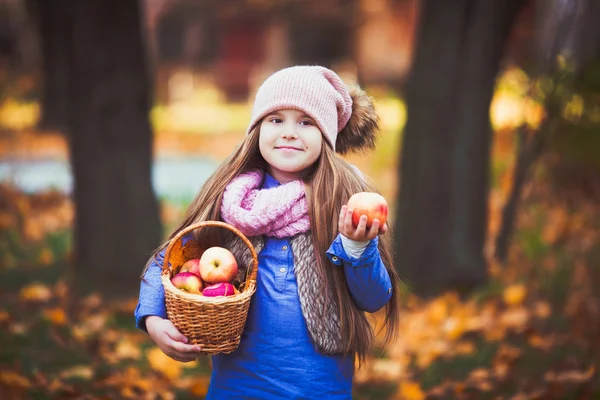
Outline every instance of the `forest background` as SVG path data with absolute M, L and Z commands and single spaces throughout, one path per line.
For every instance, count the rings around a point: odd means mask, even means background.
M 600 200 L 600 26 L 600 4 L 591 0 L 340 0 L 300 1 L 244 0 L 236 1 L 148 0 L 142 1 L 0 0 L 0 395 L 1 399 L 203 398 L 209 381 L 210 359 L 184 365 L 167 358 L 133 323 L 140 272 L 152 249 L 170 232 L 205 179 L 243 137 L 257 86 L 274 70 L 293 64 L 321 64 L 335 69 L 348 83 L 358 82 L 372 95 L 381 119 L 381 134 L 375 152 L 345 156 L 369 177 L 389 201 L 398 272 L 408 285 L 397 343 L 380 341 L 355 378 L 355 399 L 592 399 L 600 397 Z

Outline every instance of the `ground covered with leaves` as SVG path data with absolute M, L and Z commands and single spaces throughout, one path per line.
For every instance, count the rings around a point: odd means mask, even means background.
M 600 399 L 600 293 L 600 207 L 595 199 L 578 194 L 562 195 L 558 189 L 546 183 L 542 173 L 525 189 L 509 259 L 504 265 L 490 259 L 488 284 L 464 299 L 451 292 L 426 300 L 411 296 L 406 300 L 401 321 L 401 338 L 395 343 L 379 343 L 364 366 L 356 373 L 354 399 Z M 117 303 L 93 293 L 72 305 L 68 282 L 70 264 L 73 205 L 70 198 L 55 192 L 27 195 L 8 185 L 0 185 L 0 399 L 171 399 L 202 398 L 208 388 L 211 361 L 204 357 L 193 363 L 178 363 L 165 356 L 144 333 L 135 329 L 133 315 L 136 298 Z M 497 229 L 504 184 L 501 180 L 492 191 L 490 199 L 490 237 Z M 175 219 L 179 212 L 164 204 L 163 215 Z M 491 243 L 488 254 L 494 254 Z

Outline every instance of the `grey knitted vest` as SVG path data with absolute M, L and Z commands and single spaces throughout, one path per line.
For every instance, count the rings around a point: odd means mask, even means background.
M 312 243 L 309 233 L 300 233 L 291 238 L 291 243 L 294 260 L 294 272 L 297 280 L 298 292 L 302 313 L 306 322 L 312 340 L 321 354 L 329 355 L 342 353 L 345 347 L 342 342 L 339 311 L 333 298 L 333 294 L 325 284 L 325 276 L 314 275 L 319 272 L 315 266 L 316 260 Z M 244 282 L 247 272 L 245 266 L 251 265 L 252 258 L 247 246 L 236 236 L 230 239 L 228 246 L 238 260 L 240 267 L 238 279 Z M 264 248 L 264 239 L 260 236 L 249 238 L 252 243 L 257 254 Z M 260 275 L 260 266 L 258 272 Z

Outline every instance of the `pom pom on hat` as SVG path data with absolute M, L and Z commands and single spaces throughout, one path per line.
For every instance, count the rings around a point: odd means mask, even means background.
M 376 112 L 372 101 L 365 91 L 361 89 L 358 85 L 353 85 L 349 87 L 349 92 L 353 102 L 351 116 L 345 127 L 338 133 L 336 145 L 335 149 L 337 153 L 342 154 L 374 149 L 376 144 L 377 134 L 379 131 L 379 118 Z
M 304 112 L 313 119 L 332 148 L 342 154 L 352 151 L 374 148 L 375 137 L 378 126 L 378 118 L 371 101 L 364 91 L 356 86 L 349 89 L 335 72 L 320 66 L 295 66 L 286 68 L 276 72 L 266 79 L 257 92 L 253 109 L 251 121 L 247 130 L 247 134 L 266 116 L 275 111 L 285 109 L 296 109 Z

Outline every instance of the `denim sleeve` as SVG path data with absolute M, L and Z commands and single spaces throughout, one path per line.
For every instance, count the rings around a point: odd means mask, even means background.
M 367 246 L 361 257 L 357 259 L 351 257 L 347 255 L 342 245 L 339 233 L 336 238 L 328 250 L 327 255 L 331 262 L 344 268 L 346 280 L 353 299 L 359 309 L 368 312 L 374 312 L 382 308 L 388 302 L 391 297 L 392 291 L 391 279 L 381 258 L 378 247 L 378 238 L 373 239 Z
M 141 282 L 137 307 L 134 313 L 136 323 L 136 327 L 146 332 L 145 317 L 152 315 L 159 316 L 163 318 L 167 318 L 165 302 L 164 288 L 161 281 L 162 265 L 166 248 L 156 255 L 145 274 Z

